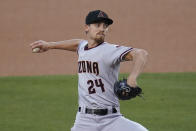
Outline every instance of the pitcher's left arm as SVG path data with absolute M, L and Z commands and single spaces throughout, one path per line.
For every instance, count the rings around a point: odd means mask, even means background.
M 137 78 L 142 71 L 147 61 L 148 56 L 148 52 L 147 51 L 143 49 L 133 48 L 132 51 L 128 52 L 123 58 L 124 60 L 129 61 L 133 61 L 133 67 L 131 72 L 129 76 L 128 77 L 127 82 L 130 86 L 135 87 L 137 86 Z

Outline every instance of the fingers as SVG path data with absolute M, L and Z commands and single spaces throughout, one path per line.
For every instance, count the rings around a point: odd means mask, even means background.
M 36 41 L 30 44 L 31 47 L 41 42 L 41 40 L 37 41 Z
M 41 40 L 38 41 L 36 41 L 30 44 L 30 45 L 32 49 L 37 48 L 43 47 L 42 46 L 45 41 Z

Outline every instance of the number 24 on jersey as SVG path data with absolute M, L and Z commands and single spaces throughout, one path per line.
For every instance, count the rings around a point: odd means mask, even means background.
M 106 92 L 105 91 L 104 85 L 101 79 L 95 79 L 97 80 L 92 81 L 94 80 L 88 80 L 87 83 L 89 86 L 88 88 L 89 94 L 93 94 L 96 93 L 96 89 L 98 89 L 95 87 L 100 87 L 102 92 Z

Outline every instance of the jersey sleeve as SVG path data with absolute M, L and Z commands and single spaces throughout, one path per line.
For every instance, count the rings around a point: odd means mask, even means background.
M 81 51 L 81 49 L 82 51 L 84 47 L 87 43 L 87 41 L 86 40 L 82 40 L 79 44 L 77 50 L 77 52 L 78 56 Z
M 125 61 L 123 58 L 128 52 L 132 51 L 133 48 L 132 47 L 120 46 L 115 46 L 115 50 L 114 48 L 111 58 L 112 58 L 112 63 L 115 64 Z

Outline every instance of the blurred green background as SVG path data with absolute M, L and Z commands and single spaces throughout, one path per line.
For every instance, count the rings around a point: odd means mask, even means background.
M 20 77 L 0 77 L 0 131 L 70 131 L 70 129 L 73 125 L 78 106 L 77 101 L 77 75 L 57 75 L 55 76 L 42 76 Z M 196 128 L 195 121 L 196 123 L 196 73 L 143 73 L 138 80 L 138 84 L 143 88 L 145 100 L 138 97 L 135 99 L 128 101 L 121 101 L 121 113 L 126 117 L 132 120 L 140 123 L 146 127 L 151 131 L 194 131 Z M 120 78 L 128 76 L 126 74 L 121 74 Z

